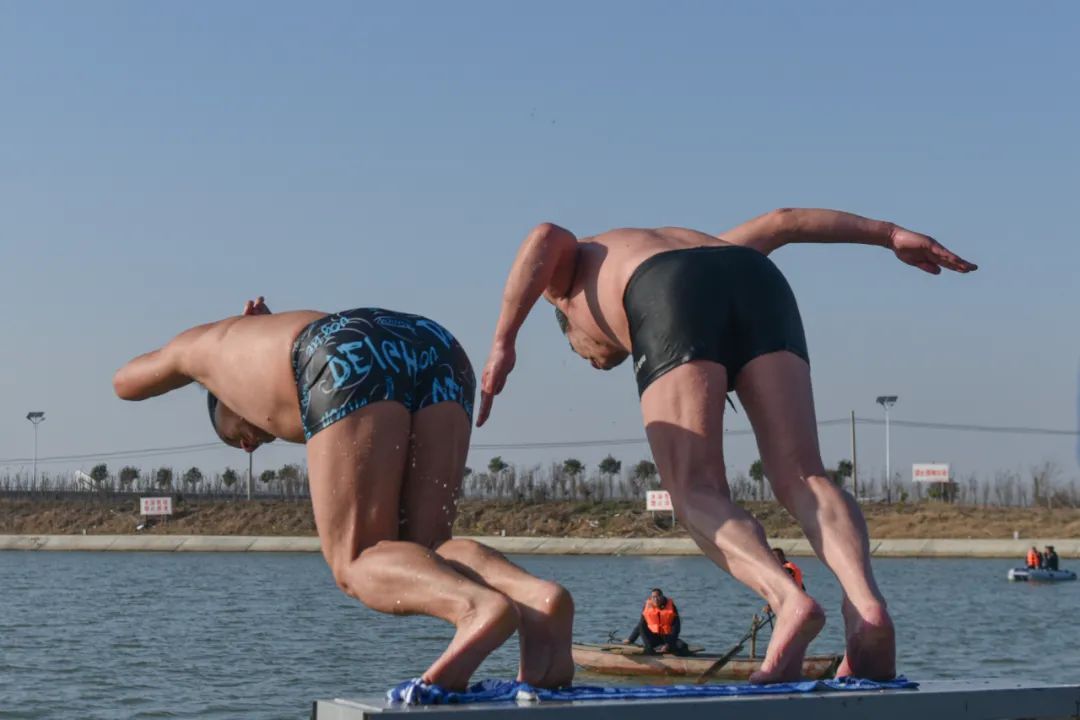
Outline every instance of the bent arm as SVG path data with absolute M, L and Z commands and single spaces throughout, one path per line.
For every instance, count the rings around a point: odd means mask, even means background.
M 768 212 L 721 234 L 721 238 L 729 243 L 751 247 L 766 255 L 788 243 L 848 243 L 873 245 L 889 247 L 892 236 L 897 227 L 892 223 L 875 220 L 846 212 L 823 209 L 796 209 L 784 208 Z
M 187 385 L 196 380 L 195 365 L 192 361 L 192 351 L 197 341 L 213 325 L 205 325 L 185 331 L 161 348 L 139 356 L 128 362 L 115 373 L 113 380 L 114 391 L 120 399 L 137 401 L 160 395 Z
M 521 246 L 508 276 L 503 295 L 501 310 L 495 333 L 495 345 L 513 345 L 520 328 L 533 306 L 542 294 L 551 299 L 565 297 L 570 291 L 573 278 L 577 247 L 577 239 L 571 232 L 551 223 L 544 223 L 533 229 Z

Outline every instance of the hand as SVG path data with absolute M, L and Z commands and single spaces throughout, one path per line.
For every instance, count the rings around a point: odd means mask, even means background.
M 668 644 L 665 643 L 655 648 L 654 651 L 659 654 L 663 654 L 668 652 L 669 650 Z
M 492 349 L 482 374 L 481 385 L 481 402 L 477 420 L 477 427 L 483 426 L 489 416 L 494 397 L 502 391 L 508 376 L 514 367 L 516 360 L 515 347 L 512 345 L 495 344 Z
M 266 304 L 263 296 L 259 296 L 255 301 L 249 300 L 245 303 L 242 315 L 247 316 L 262 315 L 271 314 L 271 311 Z
M 896 227 L 890 235 L 889 246 L 901 261 L 934 275 L 940 274 L 942 267 L 961 273 L 966 273 L 977 269 L 976 265 L 965 260 L 954 254 L 931 237 L 902 228 Z

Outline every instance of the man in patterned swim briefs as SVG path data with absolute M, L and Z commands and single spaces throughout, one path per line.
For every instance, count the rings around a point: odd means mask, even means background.
M 469 445 L 475 381 L 469 358 L 450 332 L 429 318 L 376 308 L 364 308 L 335 313 L 300 311 L 271 314 L 261 297 L 246 304 L 243 314 L 183 331 L 162 348 L 133 359 L 117 372 L 112 383 L 119 398 L 142 400 L 197 382 L 207 389 L 211 422 L 222 441 L 250 452 L 277 438 L 306 444 L 312 503 L 323 553 L 341 590 L 373 609 L 392 614 L 427 614 L 453 623 L 457 630 L 447 650 L 424 672 L 423 680 L 449 688 L 463 689 L 476 668 L 487 655 L 518 630 L 521 648 L 519 679 L 545 688 L 569 684 L 574 673 L 570 651 L 573 603 L 568 591 L 555 583 L 533 577 L 494 550 L 450 535 Z

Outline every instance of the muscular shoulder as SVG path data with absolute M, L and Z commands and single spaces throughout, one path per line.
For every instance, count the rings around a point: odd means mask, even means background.
M 262 348 L 271 345 L 289 346 L 304 326 L 327 314 L 314 311 L 293 311 L 273 314 L 252 316 L 234 316 L 192 328 L 179 335 L 173 342 L 181 353 L 190 375 L 197 380 L 213 375 L 218 365 L 233 362 L 238 354 L 246 354 L 257 348 Z
M 614 229 L 589 238 L 584 238 L 581 242 L 589 242 L 606 247 L 614 251 L 622 251 L 633 252 L 643 250 L 653 251 L 722 244 L 727 244 L 724 240 L 690 228 L 670 226 L 651 228 L 635 228 L 631 227 Z

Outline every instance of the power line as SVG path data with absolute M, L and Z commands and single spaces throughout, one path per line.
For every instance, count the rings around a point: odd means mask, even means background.
M 134 459 L 161 456 L 181 453 L 200 452 L 224 447 L 221 442 L 212 442 L 168 447 L 152 448 L 94 453 L 88 453 L 39 457 L 37 463 L 48 462 L 55 462 L 109 459 Z M 0 460 L 0 465 L 10 465 L 31 462 L 33 458 L 9 458 Z
M 1052 436 L 1080 436 L 1080 430 L 1065 430 L 1020 426 L 992 426 L 972 424 L 961 424 L 926 422 L 914 421 L 890 420 L 890 425 L 905 427 L 994 433 L 1039 435 Z M 856 418 L 857 424 L 884 425 L 884 420 Z
M 37 462 L 72 462 L 88 460 L 137 459 L 182 453 L 201 452 L 223 448 L 219 441 L 186 445 L 93 453 L 85 453 L 39 457 Z M 1067 437 L 1080 437 L 1080 430 L 1066 430 L 1024 426 L 995 426 L 976 424 L 946 423 L 921 421 L 890 420 L 893 426 L 919 429 Z M 476 443 L 471 445 L 471 449 L 486 450 L 540 449 L 642 445 L 648 442 L 644 437 L 561 441 L 532 441 L 493 443 Z M 851 421 L 847 418 L 818 421 L 818 427 L 846 425 Z M 0 459 L 0 465 L 12 465 L 32 462 L 32 457 Z M 885 425 L 883 420 L 865 418 L 856 418 L 856 425 Z M 749 429 L 725 430 L 725 436 L 750 436 L 753 431 Z

